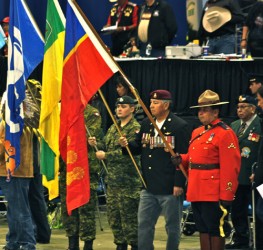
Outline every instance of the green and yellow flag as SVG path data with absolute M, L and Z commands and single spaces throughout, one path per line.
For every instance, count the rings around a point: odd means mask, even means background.
M 39 131 L 42 136 L 41 145 L 41 171 L 43 175 L 43 185 L 47 187 L 49 191 L 49 199 L 51 200 L 59 195 L 58 181 L 59 161 L 59 139 L 60 117 L 60 108 L 59 104 L 61 97 L 62 74 L 63 66 L 64 43 L 65 35 L 65 18 L 58 2 L 58 0 L 48 0 L 47 5 L 46 27 L 45 38 L 45 49 L 43 65 L 42 90 L 42 96 Z

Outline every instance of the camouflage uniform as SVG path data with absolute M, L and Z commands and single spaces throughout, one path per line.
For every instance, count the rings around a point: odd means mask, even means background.
M 62 218 L 64 226 L 66 231 L 67 237 L 77 236 L 79 235 L 81 240 L 86 241 L 91 241 L 95 239 L 96 231 L 95 216 L 97 197 L 98 176 L 99 168 L 99 163 L 96 158 L 95 151 L 96 150 L 89 146 L 88 153 L 90 176 L 90 201 L 86 204 L 77 209 L 73 210 L 71 216 L 68 216 L 66 206 L 66 177 L 65 164 L 62 164 L 61 168 L 60 179 L 60 190 L 62 209 Z M 101 132 L 101 117 L 97 109 L 88 104 L 84 112 L 85 122 L 87 128 L 92 136 L 98 137 Z
M 139 195 L 141 184 L 138 174 L 131 160 L 129 155 L 122 155 L 122 149 L 118 141 L 120 136 L 114 124 L 112 125 L 104 138 L 104 142 L 108 171 L 108 175 L 106 179 L 107 187 L 107 212 L 109 224 L 114 235 L 114 243 L 118 245 L 121 244 L 127 244 L 137 246 L 137 215 L 139 199 Z M 139 131 L 140 125 L 133 117 L 125 126 L 121 128 L 123 134 L 125 134 L 128 140 L 134 139 L 136 131 Z M 135 159 L 138 165 L 139 159 L 137 156 Z

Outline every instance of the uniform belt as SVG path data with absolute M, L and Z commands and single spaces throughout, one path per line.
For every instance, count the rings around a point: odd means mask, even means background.
M 219 164 L 198 164 L 190 163 L 190 167 L 188 168 L 193 169 L 205 170 L 218 169 L 220 168 Z

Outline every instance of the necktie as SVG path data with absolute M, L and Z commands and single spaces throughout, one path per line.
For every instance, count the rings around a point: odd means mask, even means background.
M 240 127 L 238 131 L 238 138 L 242 136 L 244 133 L 246 127 L 246 123 L 244 122 L 243 122 Z

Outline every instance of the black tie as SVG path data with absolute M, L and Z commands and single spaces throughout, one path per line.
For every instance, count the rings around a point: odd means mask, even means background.
M 242 135 L 243 136 L 246 126 L 246 124 L 247 123 L 243 122 L 240 127 L 238 131 L 238 137 L 239 139 Z

